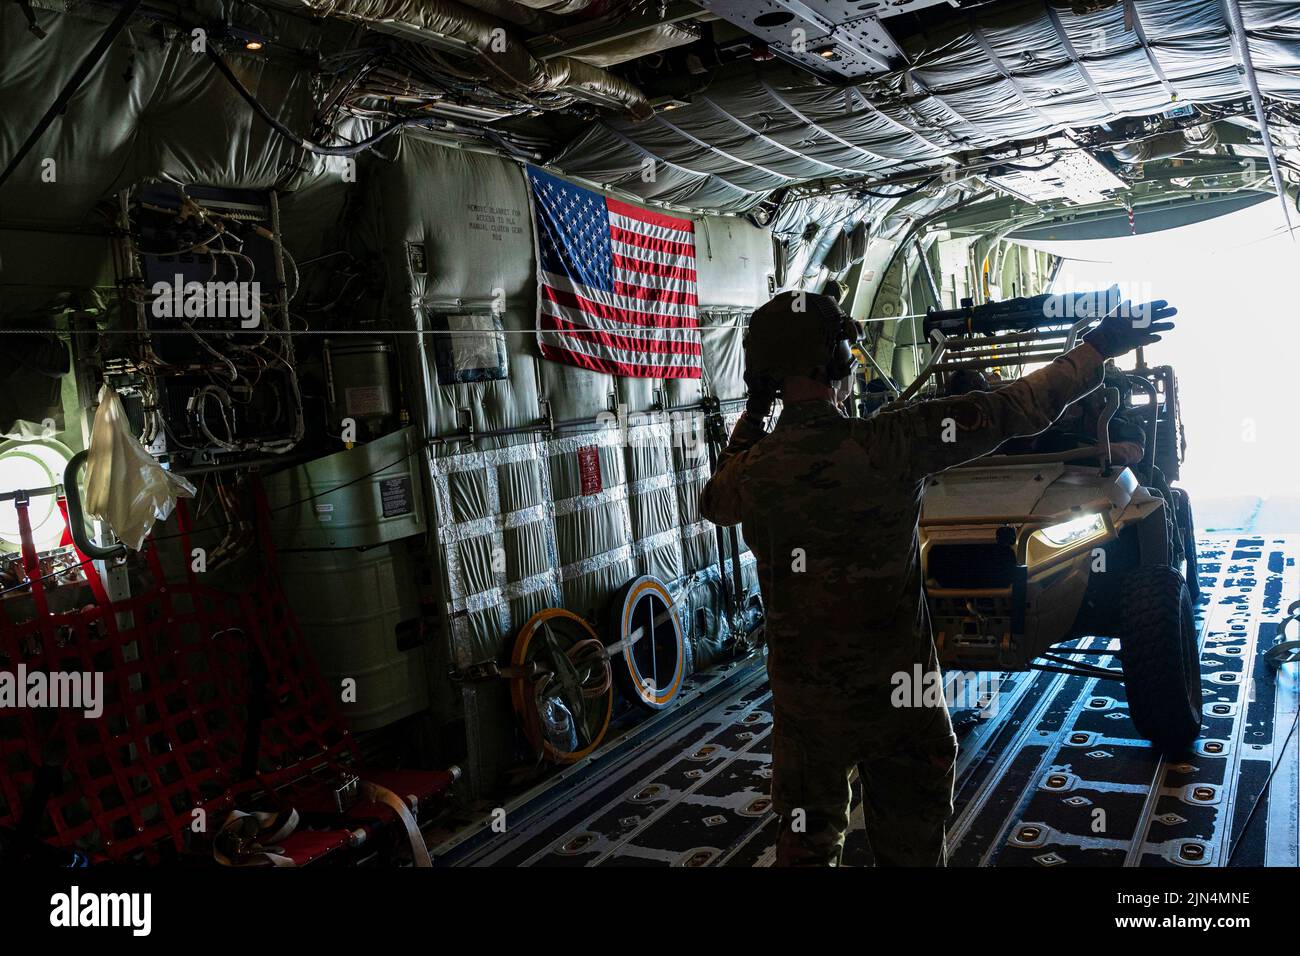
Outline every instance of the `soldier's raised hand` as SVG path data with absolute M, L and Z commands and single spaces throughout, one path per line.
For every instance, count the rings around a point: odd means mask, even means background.
M 1083 336 L 1083 341 L 1091 345 L 1105 358 L 1115 358 L 1135 349 L 1161 340 L 1161 333 L 1174 329 L 1174 323 L 1166 321 L 1177 314 L 1177 309 L 1169 306 L 1165 300 L 1157 300 L 1135 306 L 1129 301 L 1125 301 L 1105 317 L 1098 325 Z
M 777 383 L 767 375 L 746 371 L 744 378 L 748 389 L 746 412 L 751 419 L 760 423 L 771 414 L 777 396 Z

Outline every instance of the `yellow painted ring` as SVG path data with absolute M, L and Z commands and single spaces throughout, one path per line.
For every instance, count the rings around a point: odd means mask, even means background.
M 663 693 L 649 694 L 644 691 L 645 683 L 633 656 L 633 647 L 629 645 L 623 648 L 624 659 L 635 686 L 639 687 L 645 701 L 655 707 L 664 707 L 675 698 L 683 681 L 686 661 L 685 639 L 677 609 L 672 597 L 662 583 L 652 577 L 646 577 L 635 584 L 624 598 L 621 619 L 620 639 L 629 633 L 631 614 L 643 593 L 651 591 L 658 595 L 670 612 L 675 633 L 681 649 L 678 655 L 677 665 L 671 685 Z

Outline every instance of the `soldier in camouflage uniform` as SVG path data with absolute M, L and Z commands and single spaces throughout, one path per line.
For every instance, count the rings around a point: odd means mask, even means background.
M 1110 315 L 1076 347 L 1046 367 L 996 391 L 923 402 L 863 419 L 844 417 L 838 406 L 840 384 L 850 374 L 856 329 L 829 296 L 785 292 L 754 313 L 746 339 L 746 379 L 751 397 L 701 497 L 701 514 L 719 525 L 742 523 L 745 540 L 755 553 L 765 606 L 769 677 L 774 699 L 772 798 L 781 823 L 777 847 L 777 865 L 838 865 L 849 821 L 851 771 L 859 769 L 868 837 L 878 865 L 944 865 L 957 745 L 941 694 L 928 706 L 892 706 L 901 674 L 911 681 L 915 666 L 935 688 L 941 680 L 922 590 L 916 530 L 926 476 L 989 453 L 1008 437 L 1035 433 L 1047 428 L 1066 406 L 1100 385 L 1104 360 L 1155 340 L 1171 323 L 1149 323 L 1174 313 L 1158 301 L 1141 322 Z M 770 435 L 763 424 L 779 394 L 784 408 Z

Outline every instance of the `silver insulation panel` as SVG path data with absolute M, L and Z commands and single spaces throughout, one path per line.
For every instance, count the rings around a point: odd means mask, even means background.
M 1249 96 L 1220 0 L 1126 0 L 1092 12 L 1075 13 L 1070 6 L 1038 2 L 1000 4 L 950 14 L 914 36 L 897 36 L 903 64 L 856 86 L 832 87 L 803 72 L 757 68 L 716 82 L 686 105 L 645 123 L 602 122 L 571 144 L 555 162 L 571 174 L 593 178 L 655 200 L 701 209 L 743 212 L 775 190 L 817 178 L 853 175 L 875 178 L 921 163 L 932 165 L 953 153 L 984 149 L 1131 116 L 1160 113 L 1177 103 L 1222 102 Z M 1300 4 L 1241 0 L 1246 39 L 1264 97 L 1300 102 Z M 657 176 L 648 183 L 641 177 L 643 160 L 653 160 Z

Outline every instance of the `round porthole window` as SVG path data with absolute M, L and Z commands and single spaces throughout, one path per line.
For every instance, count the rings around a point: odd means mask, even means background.
M 21 490 L 32 490 L 61 484 L 65 467 L 73 453 L 60 442 L 48 440 L 11 440 L 0 443 L 0 494 Z M 30 498 L 28 514 L 31 525 L 34 545 L 38 551 L 56 547 L 61 540 L 65 529 L 65 522 L 54 495 L 43 495 Z M 18 551 L 21 547 L 18 514 L 12 499 L 0 502 L 0 546 L 6 551 Z

